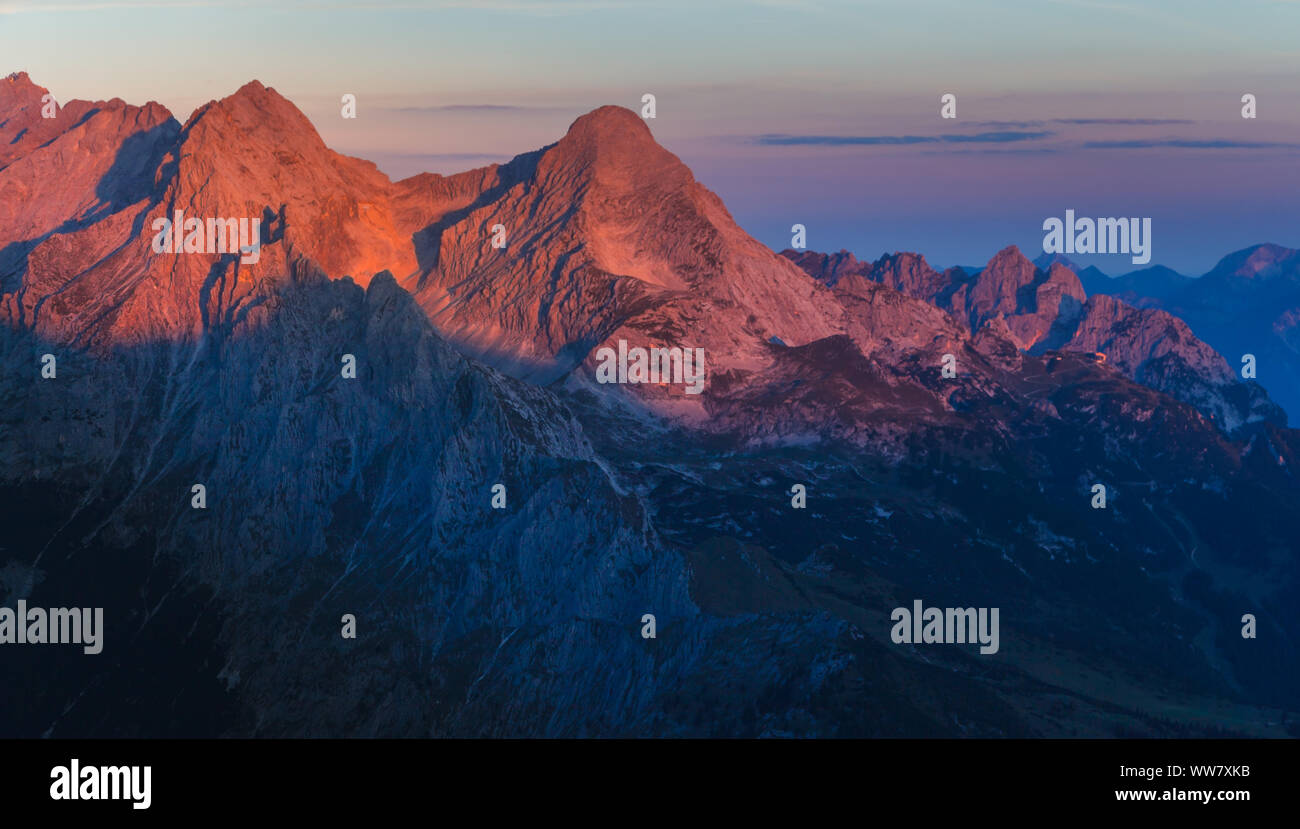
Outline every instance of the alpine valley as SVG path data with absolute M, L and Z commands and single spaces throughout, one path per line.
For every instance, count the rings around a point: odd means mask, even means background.
M 860 262 L 851 253 L 774 252 L 750 237 L 633 110 L 605 106 L 579 118 L 557 142 L 498 166 L 391 181 L 371 163 L 330 151 L 294 104 L 255 81 L 180 123 L 162 105 L 72 101 L 42 119 L 42 88 L 20 73 L 0 81 L 0 607 L 103 607 L 102 649 L 0 644 L 0 735 L 69 737 L 276 736 L 1283 736 L 1300 734 L 1300 436 L 1271 397 L 1267 371 L 1248 381 L 1177 309 L 1088 291 L 1066 263 L 1036 265 L 1011 246 L 978 269 L 937 270 L 911 252 Z M 998 647 L 894 642 L 890 612 L 920 599 L 933 608 L 996 608 Z M 154 251 L 155 226 L 176 216 L 260 220 L 259 254 Z M 596 373 L 622 348 L 703 350 L 704 382 L 601 383 Z M 1257 618 L 1257 637 L 1242 638 L 1243 615 Z M 355 639 L 339 635 L 343 616 L 355 616 Z M 654 614 L 656 636 L 643 639 L 643 615 Z M 1273 334 L 1242 327 L 1239 342 Z

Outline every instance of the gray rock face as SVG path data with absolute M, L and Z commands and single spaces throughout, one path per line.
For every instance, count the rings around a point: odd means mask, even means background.
M 664 667 L 637 634 L 642 613 L 654 612 L 665 627 L 695 614 L 681 560 L 659 544 L 636 494 L 621 492 L 589 447 L 580 427 L 552 395 L 469 362 L 443 344 L 410 297 L 385 273 L 364 290 L 348 281 L 304 280 L 275 298 L 275 312 L 198 341 L 147 345 L 96 357 L 55 348 L 64 357 L 57 380 L 35 380 L 29 342 L 8 338 L 3 411 L 31 440 L 4 444 L 4 485 L 47 479 L 84 494 L 64 518 L 73 524 L 83 509 L 96 514 L 90 543 L 123 550 L 143 541 L 212 590 L 222 607 L 223 676 L 258 718 L 246 727 L 259 734 L 574 734 L 585 730 L 632 729 L 640 706 L 625 698 L 629 688 L 652 689 Z M 355 613 L 362 636 L 342 640 L 340 617 Z M 190 507 L 193 483 L 206 486 L 206 510 Z M 341 377 L 342 354 L 357 357 L 357 379 Z M 506 486 L 507 509 L 489 507 L 496 482 Z M 591 650 L 600 652 L 602 670 L 591 670 Z M 117 650 L 128 625 L 116 624 Z

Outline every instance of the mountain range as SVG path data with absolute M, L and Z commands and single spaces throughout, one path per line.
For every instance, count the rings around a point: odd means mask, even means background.
M 178 122 L 158 103 L 70 102 L 43 119 L 41 88 L 19 73 L 0 82 L 0 519 L 8 529 L 0 558 L 0 601 L 105 607 L 107 634 L 102 658 L 46 648 L 7 652 L 0 734 L 67 736 L 966 736 L 1281 735 L 1295 731 L 1300 625 L 1295 616 L 1300 437 L 1272 397 L 1271 374 L 1246 381 L 1201 328 L 1171 310 L 1090 292 L 1066 263 L 1036 264 L 1009 247 L 979 270 L 936 270 L 908 252 L 864 264 L 848 253 L 774 252 L 754 240 L 632 110 L 605 106 L 579 118 L 557 142 L 498 166 L 391 181 L 372 164 L 330 151 L 294 104 L 256 81 Z M 891 609 L 912 604 L 1001 608 L 1000 652 L 890 641 Z M 699 396 L 674 383 L 602 383 L 599 352 L 620 346 L 704 348 L 708 384 Z M 179 211 L 187 217 L 261 219 L 260 254 L 156 252 L 155 227 Z M 1248 256 L 1233 271 L 1292 272 Z M 1258 617 L 1258 639 L 1240 636 L 1242 614 Z M 356 616 L 357 638 L 339 636 L 343 615 Z
M 1093 267 L 1078 269 L 1058 255 L 1064 265 L 1075 269 L 1089 295 L 1106 293 L 1136 307 L 1161 309 L 1186 321 L 1196 334 L 1230 360 L 1239 370 L 1242 356 L 1250 354 L 1256 357 L 1256 376 L 1294 421 L 1300 414 L 1300 251 L 1274 244 L 1258 244 L 1225 256 L 1207 273 L 1193 278 L 1164 267 L 1157 266 L 1110 278 Z M 1035 260 L 1039 267 L 1045 267 L 1049 254 Z

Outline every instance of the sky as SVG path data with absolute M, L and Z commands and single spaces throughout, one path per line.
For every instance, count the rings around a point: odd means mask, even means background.
M 655 137 L 721 197 L 742 227 L 776 250 L 790 246 L 793 224 L 805 225 L 810 250 L 850 250 L 864 260 L 903 249 L 922 253 L 934 266 L 977 265 L 1012 243 L 1032 257 L 1042 252 L 1045 219 L 1065 216 L 1152 218 L 1152 261 L 1197 276 L 1230 252 L 1264 241 L 1300 248 L 1300 3 L 1293 0 L 1134 2 L 1098 0 L 901 0 L 626 0 L 456 0 L 420 2 L 114 2 L 110 0 L 0 0 L 0 72 L 25 71 L 60 99 L 160 101 L 183 122 L 194 109 L 256 78 L 298 104 L 333 149 L 374 161 L 394 179 L 424 171 L 450 173 L 508 159 L 557 140 L 577 116 L 603 104 L 620 104 L 640 111 L 644 93 L 656 95 Z M 1117 275 L 1144 267 L 1116 254 L 1070 258 Z M 956 95 L 956 119 L 940 118 L 941 95 Z M 340 97 L 357 97 L 357 119 L 341 118 Z M 1243 120 L 1241 96 L 1255 95 L 1258 118 Z

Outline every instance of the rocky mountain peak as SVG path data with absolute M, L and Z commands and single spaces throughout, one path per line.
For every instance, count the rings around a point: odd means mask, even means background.
M 1235 252 L 1221 259 L 1206 276 L 1210 278 L 1229 279 L 1267 279 L 1285 272 L 1294 272 L 1300 269 L 1300 251 L 1271 243 L 1264 243 Z
M 327 150 L 313 125 L 297 107 L 274 90 L 256 81 L 251 81 L 229 96 L 207 103 L 194 112 L 184 128 L 192 148 L 214 143 L 227 151 L 232 148 L 246 147 L 244 156 L 275 149 L 282 150 L 319 152 Z
M 49 90 L 35 84 L 26 71 L 8 74 L 0 85 L 0 106 L 7 110 L 13 107 L 16 102 L 22 102 L 33 97 L 37 100 Z

